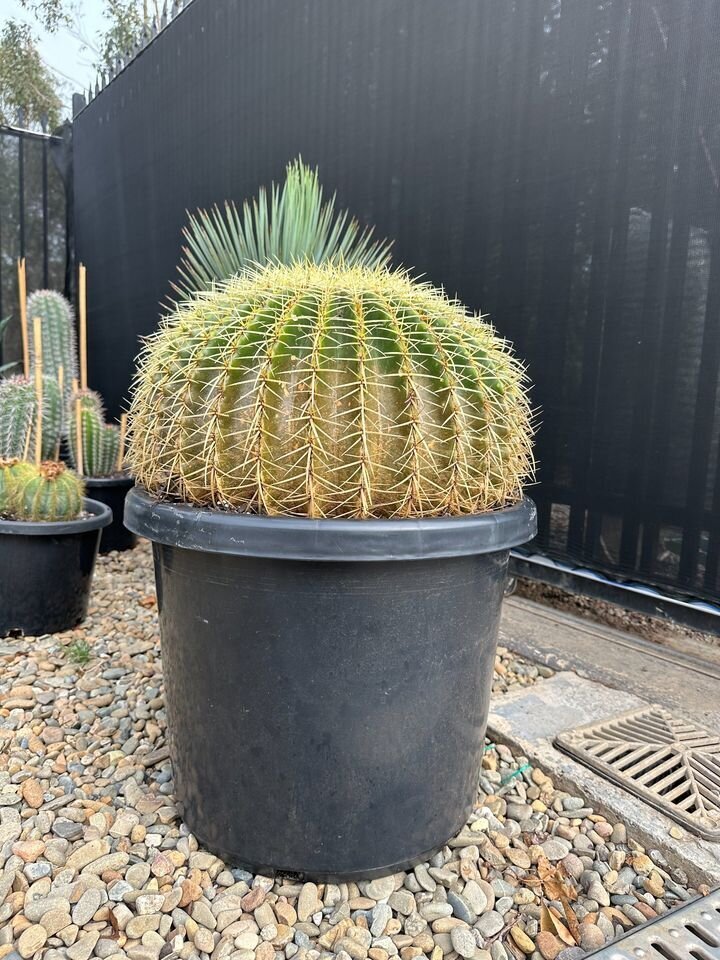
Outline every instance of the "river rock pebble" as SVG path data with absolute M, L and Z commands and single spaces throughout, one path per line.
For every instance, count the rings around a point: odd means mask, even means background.
M 486 744 L 475 803 L 467 825 L 427 862 L 391 876 L 334 885 L 252 875 L 202 849 L 179 817 L 169 756 L 152 561 L 147 543 L 130 552 L 99 558 L 88 618 L 81 627 L 54 636 L 0 639 L 0 960 L 319 960 L 524 960 L 573 960 L 694 895 L 685 875 L 663 859 L 662 850 L 646 850 L 629 836 L 623 824 L 609 823 L 582 798 L 559 790 L 548 776 L 502 745 Z M 542 906 L 561 912 L 539 877 L 540 868 L 565 884 L 580 921 L 580 943 L 573 948 L 539 927 Z M 492 692 L 499 697 L 512 686 L 536 683 L 553 672 L 499 647 Z

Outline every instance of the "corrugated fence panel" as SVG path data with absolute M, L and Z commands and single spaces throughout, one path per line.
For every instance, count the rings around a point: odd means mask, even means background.
M 178 262 L 185 210 L 254 194 L 259 185 L 281 177 L 286 162 L 298 154 L 320 167 L 323 183 L 360 218 L 395 240 L 396 262 L 412 266 L 489 317 L 527 360 L 542 423 L 538 438 L 540 531 L 536 547 L 550 555 L 694 595 L 717 600 L 720 553 L 720 392 L 720 5 L 711 0 L 447 0 L 195 0 L 76 117 L 74 128 L 77 256 L 89 267 L 91 380 L 116 412 L 126 396 L 140 336 L 154 330 Z

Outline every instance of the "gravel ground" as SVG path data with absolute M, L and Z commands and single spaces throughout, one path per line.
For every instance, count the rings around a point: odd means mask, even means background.
M 143 545 L 133 552 L 100 560 L 90 614 L 83 628 L 48 638 L 0 640 L 0 959 L 87 960 L 157 960 L 161 958 L 257 960 L 386 960 L 399 954 L 400 960 L 471 960 L 572 960 L 693 895 L 682 872 L 667 865 L 659 851 L 645 850 L 626 835 L 623 824 L 610 824 L 578 798 L 557 790 L 547 776 L 502 746 L 487 744 L 476 805 L 467 825 L 439 854 L 413 871 L 358 884 L 303 884 L 292 878 L 253 876 L 204 852 L 178 819 L 167 751 L 154 591 L 149 549 Z M 501 650 L 496 667 L 496 695 L 515 683 L 530 684 L 548 672 Z

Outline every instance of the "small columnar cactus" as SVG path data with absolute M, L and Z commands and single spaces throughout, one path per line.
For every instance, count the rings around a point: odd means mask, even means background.
M 22 376 L 15 376 L 0 381 L 0 458 L 4 460 L 21 459 L 26 456 L 26 452 L 29 447 L 36 411 L 36 397 L 34 385 L 30 380 Z
M 227 509 L 315 517 L 419 517 L 475 513 L 507 505 L 521 498 L 521 482 L 531 474 L 531 414 L 525 394 L 523 369 L 490 326 L 429 285 L 412 282 L 406 274 L 371 268 L 305 264 L 286 267 L 275 265 L 247 272 L 179 307 L 145 348 L 134 388 L 129 463 L 139 483 L 154 494 Z
M 42 379 L 42 417 L 40 427 L 42 434 L 42 459 L 57 459 L 63 433 L 65 406 L 58 381 L 51 376 L 45 375 Z M 35 414 L 30 446 L 31 454 L 35 449 L 35 431 L 37 427 L 37 415 Z
M 43 372 L 57 381 L 59 377 L 59 367 L 63 367 L 64 395 L 67 401 L 70 394 L 72 380 L 77 377 L 77 352 L 73 311 L 70 303 L 58 292 L 51 290 L 37 290 L 27 298 L 27 315 L 30 327 L 29 347 L 31 370 L 34 364 L 35 346 L 32 334 L 32 322 L 35 317 L 39 317 L 41 321 Z
M 78 469 L 81 461 L 83 475 L 89 477 L 99 477 L 108 476 L 116 472 L 120 440 L 119 427 L 105 422 L 102 400 L 98 394 L 87 389 L 73 394 L 71 399 L 68 438 L 71 457 L 74 468 Z M 80 426 L 82 457 L 78 458 L 77 439 L 77 420 L 76 409 L 79 404 L 80 410 Z
M 38 466 L 29 465 L 32 470 L 25 470 L 16 478 L 11 496 L 11 512 L 14 519 L 34 521 L 58 521 L 77 519 L 81 511 L 84 488 L 81 478 L 62 463 L 53 461 L 44 461 Z

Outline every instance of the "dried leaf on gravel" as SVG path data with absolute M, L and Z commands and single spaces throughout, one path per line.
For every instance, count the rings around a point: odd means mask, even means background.
M 551 933 L 557 936 L 568 946 L 575 946 L 577 942 L 571 933 L 558 917 L 544 904 L 541 909 L 540 928 L 542 931 Z

